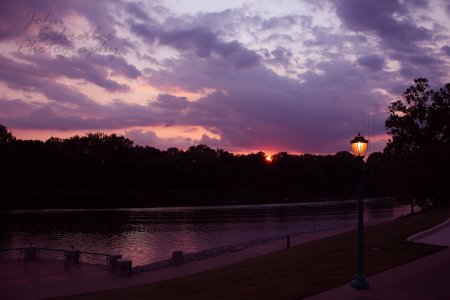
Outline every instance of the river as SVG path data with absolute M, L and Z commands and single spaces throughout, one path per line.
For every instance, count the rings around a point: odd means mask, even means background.
M 356 201 L 329 201 L 293 204 L 253 205 L 209 207 L 143 208 L 130 209 L 66 210 L 29 210 L 1 212 L 0 249 L 24 247 L 30 246 L 63 249 L 75 248 L 84 251 L 107 253 L 118 253 L 133 260 L 133 265 L 142 265 L 169 258 L 174 250 L 189 253 L 271 237 L 327 230 L 356 224 Z M 409 213 L 409 206 L 401 206 L 388 199 L 367 199 L 365 203 L 365 223 L 375 223 L 393 219 Z

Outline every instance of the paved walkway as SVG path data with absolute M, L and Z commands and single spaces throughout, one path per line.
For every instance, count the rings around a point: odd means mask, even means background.
M 111 274 L 106 266 L 84 264 L 68 266 L 63 261 L 51 260 L 39 260 L 26 262 L 19 260 L 0 261 L 0 300 L 13 299 L 17 300 L 40 299 L 78 294 L 134 286 L 168 280 L 236 263 L 282 249 L 286 248 L 286 239 L 271 243 L 267 243 L 262 245 L 223 255 L 186 264 L 120 278 Z M 296 245 L 354 230 L 354 226 L 326 231 L 307 234 L 292 238 L 291 245 Z
M 377 299 L 394 299 L 425 300 L 450 299 L 450 247 L 437 253 L 378 274 L 368 277 L 368 281 L 371 287 L 369 290 L 359 291 L 353 289 L 347 284 L 342 286 L 319 294 L 306 299 L 311 300 L 328 300 Z M 430 229 L 412 236 L 408 238 L 409 241 L 423 243 L 439 245 L 450 246 L 450 218 L 447 221 Z

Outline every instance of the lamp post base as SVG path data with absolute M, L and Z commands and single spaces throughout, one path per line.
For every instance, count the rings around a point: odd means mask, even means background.
M 370 287 L 369 283 L 367 281 L 365 276 L 363 275 L 358 275 L 358 274 L 354 276 L 354 278 L 351 283 L 351 287 L 354 289 L 358 290 L 362 290 L 369 289 Z

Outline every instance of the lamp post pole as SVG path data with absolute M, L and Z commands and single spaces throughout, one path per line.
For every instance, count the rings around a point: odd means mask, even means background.
M 363 177 L 364 163 L 362 159 L 358 157 L 358 165 L 355 169 L 358 179 L 358 198 L 357 202 L 358 226 L 358 266 L 357 271 L 351 284 L 351 287 L 359 290 L 364 289 L 368 289 L 369 285 L 366 279 L 364 268 L 364 233 L 363 198 Z
M 364 236 L 363 193 L 364 156 L 366 155 L 368 141 L 358 134 L 358 135 L 355 139 L 351 141 L 353 154 L 356 156 L 357 161 L 357 165 L 355 171 L 357 176 L 358 186 L 357 202 L 358 226 L 358 244 L 357 242 L 358 250 L 358 265 L 357 272 L 354 277 L 351 283 L 351 287 L 358 290 L 369 289 L 369 283 L 367 282 L 364 270 Z

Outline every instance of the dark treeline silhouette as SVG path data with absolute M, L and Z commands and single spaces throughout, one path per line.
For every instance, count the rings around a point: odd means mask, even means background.
M 281 152 L 272 156 L 272 161 L 268 163 L 263 152 L 244 155 L 236 155 L 220 149 L 212 149 L 205 145 L 192 146 L 187 151 L 171 148 L 164 151 L 155 148 L 133 145 L 132 141 L 121 136 L 98 133 L 64 139 L 51 138 L 46 141 L 15 139 L 4 126 L 0 126 L 0 155 L 2 208 L 79 207 L 116 207 L 139 206 L 239 204 L 354 198 L 356 190 L 355 178 L 352 171 L 355 161 L 353 156 L 344 150 L 333 155 L 297 155 Z M 400 155 L 387 153 L 373 153 L 367 158 L 368 173 L 365 179 L 365 194 L 370 197 L 393 196 L 406 199 L 435 197 L 444 198 L 448 195 L 450 159 L 450 149 L 442 146 Z
M 352 172 L 353 156 L 347 152 L 340 152 L 335 155 L 295 155 L 282 152 L 272 156 L 272 162 L 267 161 L 263 152 L 244 155 L 236 155 L 220 149 L 212 149 L 205 145 L 193 146 L 184 151 L 176 148 L 170 148 L 164 151 L 151 147 L 144 147 L 136 145 L 129 139 L 113 134 L 89 133 L 84 136 L 76 136 L 66 139 L 51 138 L 46 141 L 16 139 L 4 126 L 0 126 L 0 144 L 1 188 L 4 199 L 2 206 L 38 207 L 43 206 L 71 207 L 134 206 L 173 205 L 183 203 L 212 205 L 226 203 L 278 202 L 321 199 L 329 197 L 342 198 L 354 197 L 355 185 Z
M 186 151 L 172 148 L 162 151 L 152 147 L 135 146 L 132 141 L 121 136 L 96 133 L 64 139 L 51 138 L 45 142 L 33 140 L 18 140 L 11 135 L 7 142 L 0 142 L 0 156 L 1 208 L 48 208 L 141 207 L 187 205 L 208 205 L 291 202 L 355 198 L 356 188 L 355 176 L 352 171 L 355 161 L 354 156 L 344 150 L 333 155 L 297 155 L 281 152 L 272 156 L 272 162 L 267 161 L 263 152 L 244 155 L 236 155 L 220 149 L 215 150 L 203 145 L 192 146 Z M 368 171 L 365 177 L 365 197 L 395 196 L 400 199 L 407 200 L 415 199 L 419 204 L 427 199 L 448 199 L 449 192 L 450 148 L 446 146 L 400 155 L 388 153 L 374 153 L 369 156 L 366 163 Z

